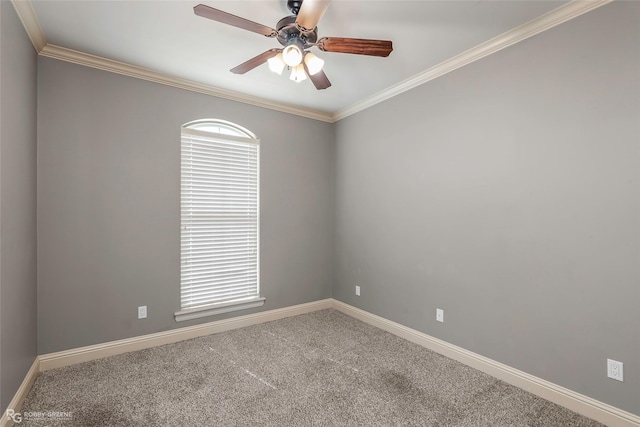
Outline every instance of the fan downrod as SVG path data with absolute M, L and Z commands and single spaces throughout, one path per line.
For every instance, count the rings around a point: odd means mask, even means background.
M 294 15 L 298 15 L 298 13 L 302 4 L 302 0 L 288 0 L 287 3 L 287 7 L 291 12 Z

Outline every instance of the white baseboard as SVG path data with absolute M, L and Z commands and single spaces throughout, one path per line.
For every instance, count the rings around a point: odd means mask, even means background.
M 181 341 L 280 319 L 307 313 L 332 307 L 332 299 L 326 299 L 308 303 L 246 315 L 167 331 L 83 347 L 46 354 L 39 356 L 40 366 L 40 371 L 44 371 L 115 355 Z
M 610 426 L 640 426 L 640 417 L 589 397 L 485 357 L 397 323 L 336 300 L 332 300 L 333 308 L 345 314 L 443 355 L 486 373 L 510 384 L 585 416 Z
M 10 426 L 15 425 L 9 415 L 9 410 L 16 412 L 20 411 L 23 403 L 32 387 L 40 370 L 39 359 L 36 357 L 31 367 L 27 373 L 15 395 L 9 404 L 7 409 L 3 414 L 0 420 L 0 427 Z
M 289 317 L 329 308 L 333 308 L 345 314 L 443 355 L 458 361 L 571 410 L 610 426 L 631 426 L 640 427 L 640 417 L 511 367 L 363 310 L 333 299 L 317 301 L 243 316 L 152 334 L 38 356 L 32 366 L 9 406 L 15 411 L 19 411 L 39 372 L 110 356 L 176 342 Z M 5 413 L 0 423 L 0 427 L 13 425 Z

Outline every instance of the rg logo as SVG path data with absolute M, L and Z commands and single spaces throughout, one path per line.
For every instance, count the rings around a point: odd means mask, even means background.
M 14 423 L 18 424 L 22 422 L 23 419 L 21 413 L 17 412 L 16 412 L 12 409 L 7 409 L 7 415 L 8 419 L 11 419 Z

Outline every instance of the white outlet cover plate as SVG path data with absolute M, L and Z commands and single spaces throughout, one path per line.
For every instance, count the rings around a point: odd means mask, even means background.
M 436 320 L 439 322 L 444 322 L 444 313 L 443 309 L 436 308 Z
M 360 286 L 355 286 L 355 292 L 356 296 L 360 296 Z
M 138 318 L 141 319 L 146 318 L 147 316 L 147 306 L 139 306 L 138 309 Z
M 615 360 L 607 359 L 607 373 L 608 377 L 619 381 L 623 381 L 623 363 Z

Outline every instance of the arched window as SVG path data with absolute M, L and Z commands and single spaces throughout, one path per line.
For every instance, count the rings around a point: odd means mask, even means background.
M 219 134 L 257 139 L 255 135 L 247 129 L 233 123 L 221 120 L 207 119 L 202 120 L 196 120 L 183 125 L 183 128 L 194 129 L 215 134 Z
M 250 131 L 235 124 L 219 120 L 198 120 L 183 125 L 181 133 L 181 252 L 180 296 L 181 308 L 175 315 L 177 321 L 185 320 L 263 305 L 265 300 L 259 294 L 259 139 Z

